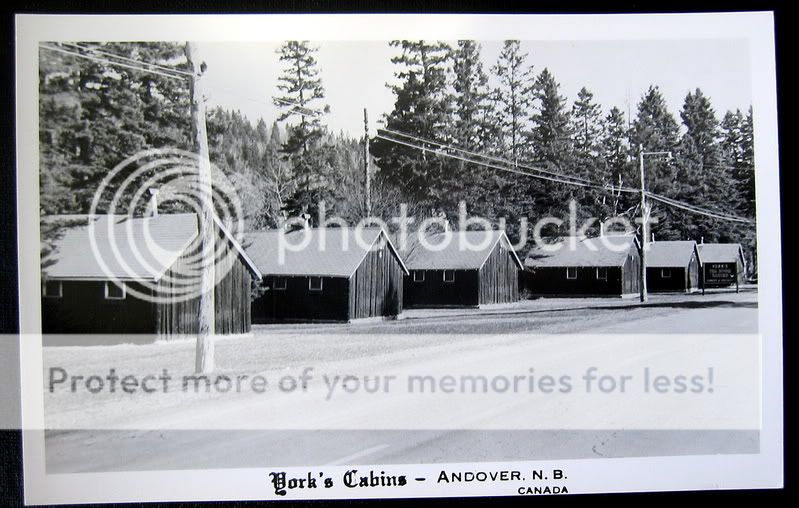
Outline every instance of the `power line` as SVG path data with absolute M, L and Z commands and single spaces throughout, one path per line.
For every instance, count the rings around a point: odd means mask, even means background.
M 471 159 L 448 153 L 439 149 L 432 149 L 412 143 L 382 135 L 379 131 L 390 132 L 385 129 L 379 129 L 377 137 L 395 143 L 420 150 L 426 150 L 442 156 L 512 173 L 555 182 L 602 190 L 611 190 L 610 186 L 604 186 L 600 184 L 578 182 L 541 175 Z M 754 220 L 719 213 L 675 200 L 646 191 L 647 196 L 662 203 L 694 213 L 718 219 L 753 224 Z M 612 190 L 639 193 L 639 190 L 621 187 L 617 188 L 613 187 Z
M 99 54 L 129 62 L 137 64 L 150 66 L 167 72 L 171 72 L 188 76 L 192 76 L 191 72 L 186 71 L 171 67 L 164 66 L 157 64 L 127 57 L 95 48 L 76 43 L 62 42 L 61 44 L 77 48 L 94 53 Z
M 552 176 L 564 178 L 593 185 L 603 186 L 602 184 L 578 177 L 555 172 L 519 163 L 498 157 L 474 152 L 451 145 L 441 143 L 391 129 L 378 129 L 388 133 L 415 140 L 419 142 L 430 144 L 486 159 L 504 163 L 516 167 L 520 167 Z M 635 191 L 634 189 L 628 189 L 629 193 Z
M 84 54 L 45 44 L 40 44 L 41 48 L 74 56 L 86 59 L 100 63 L 104 63 L 117 66 L 135 70 L 159 75 L 173 79 L 183 80 L 186 78 L 176 75 L 163 72 L 137 65 L 116 62 L 103 58 Z
M 432 152 L 438 155 L 466 162 L 484 166 L 507 172 L 560 183 L 564 183 L 589 188 L 594 188 L 607 191 L 608 187 L 599 185 L 579 182 L 530 173 L 516 169 L 467 158 L 445 152 L 439 149 L 432 149 L 382 135 L 378 132 L 376 137 L 382 139 L 412 148 Z

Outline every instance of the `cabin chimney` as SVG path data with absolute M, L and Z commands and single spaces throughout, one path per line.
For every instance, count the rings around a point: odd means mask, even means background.
M 311 215 L 307 213 L 303 213 L 302 217 L 304 221 L 304 227 L 307 228 L 305 229 L 310 228 L 310 221 Z
M 704 238 L 703 235 L 700 239 L 700 244 L 704 244 Z
M 158 196 L 159 189 L 155 188 L 149 188 L 150 197 L 149 210 L 149 217 L 158 217 L 158 200 L 157 196 Z
M 445 232 L 449 232 L 451 230 L 450 223 L 448 219 L 445 219 L 443 222 Z
M 651 233 L 651 243 L 655 243 L 655 234 L 653 233 Z

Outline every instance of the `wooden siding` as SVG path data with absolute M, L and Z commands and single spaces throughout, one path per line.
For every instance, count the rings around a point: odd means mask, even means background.
M 454 273 L 454 280 L 447 282 L 443 281 L 444 270 L 411 270 L 410 276 L 405 276 L 403 294 L 405 307 L 448 307 L 452 306 L 475 307 L 480 304 L 479 295 L 479 270 L 446 270 Z M 414 272 L 424 272 L 424 281 L 414 281 Z
M 518 265 L 507 250 L 507 246 L 502 246 L 499 242 L 487 259 L 479 273 L 480 283 L 480 291 L 479 300 L 480 304 L 495 304 L 515 302 L 519 300 L 519 270 Z
M 647 267 L 647 285 L 649 291 L 656 292 L 680 291 L 689 292 L 696 290 L 699 286 L 699 264 L 695 253 L 693 254 L 687 267 L 668 267 L 671 273 L 671 277 L 663 277 L 662 267 Z
M 410 274 L 404 277 L 404 306 L 409 307 L 474 307 L 485 304 L 507 303 L 519 300 L 519 268 L 507 247 L 498 242 L 480 269 L 445 270 L 454 273 L 454 281 L 444 281 L 444 270 L 411 270 Z M 424 281 L 414 280 L 414 272 L 424 273 Z
M 235 254 L 224 258 L 217 266 L 217 283 L 214 288 L 215 318 L 215 333 L 223 335 L 245 333 L 251 331 L 251 273 L 240 257 Z M 156 304 L 156 328 L 160 338 L 167 339 L 173 336 L 198 333 L 199 297 L 181 301 L 167 301 Z M 199 239 L 174 263 L 161 279 L 158 285 L 160 295 L 168 295 L 172 284 L 172 279 L 177 279 L 185 270 L 185 264 L 200 251 Z M 223 237 L 221 231 L 217 230 L 219 245 L 224 246 L 228 255 L 233 248 L 229 241 Z M 219 280 L 219 275 L 224 273 L 224 277 Z M 195 281 L 198 287 L 200 281 Z
M 264 292 L 252 303 L 252 318 L 255 323 L 318 321 L 346 321 L 348 317 L 348 298 L 350 279 L 343 277 L 322 277 L 322 291 L 309 290 L 309 276 L 283 276 L 277 277 L 267 274 L 262 281 Z M 275 289 L 275 279 L 285 279 L 285 289 Z
M 351 278 L 349 286 L 349 319 L 353 319 L 383 316 L 395 316 L 402 312 L 403 284 L 403 270 L 398 260 L 390 251 L 388 247 L 384 245 L 378 250 L 370 251 Z
M 640 289 L 640 255 L 637 249 L 631 249 L 623 266 L 607 267 L 607 276 L 606 281 L 597 277 L 597 271 L 599 267 L 592 266 L 584 267 L 574 267 L 577 277 L 573 279 L 567 278 L 567 267 L 539 267 L 525 269 L 523 277 L 525 289 L 532 295 L 543 296 L 576 296 L 580 297 L 599 296 L 619 296 L 639 293 Z
M 155 324 L 155 305 L 148 301 L 137 298 L 129 294 L 123 299 L 105 299 L 105 281 L 73 281 L 61 281 L 62 297 L 42 297 L 42 332 L 52 334 L 152 334 L 156 331 Z M 133 289 L 143 292 L 149 292 L 145 287 L 135 282 L 126 284 Z

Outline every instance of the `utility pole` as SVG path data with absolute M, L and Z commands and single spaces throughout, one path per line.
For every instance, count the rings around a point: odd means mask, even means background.
M 650 208 L 646 200 L 644 157 L 646 155 L 665 155 L 670 159 L 672 155 L 670 151 L 645 152 L 643 149 L 643 144 L 639 144 L 640 185 L 640 196 L 641 202 L 640 204 L 642 217 L 641 232 L 641 258 L 639 279 L 640 293 L 640 302 L 648 302 L 648 297 L 646 275 L 647 265 L 646 260 L 648 245 L 648 224 L 650 217 Z
M 368 119 L 367 109 L 364 107 L 364 151 L 363 155 L 364 159 L 365 183 L 365 201 L 367 217 L 371 217 L 372 212 L 371 205 L 371 186 L 370 163 L 369 142 Z
M 203 80 L 207 65 L 200 59 L 196 43 L 186 42 L 185 52 L 191 71 L 191 114 L 195 147 L 198 157 L 198 175 L 201 210 L 199 223 L 201 255 L 202 259 L 198 317 L 198 326 L 195 356 L 195 373 L 208 373 L 214 370 L 215 305 L 214 298 L 215 274 L 215 249 L 214 214 L 211 171 L 206 126 L 206 110 L 203 89 Z

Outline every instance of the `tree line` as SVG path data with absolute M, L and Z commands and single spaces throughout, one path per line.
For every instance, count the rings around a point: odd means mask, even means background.
M 577 201 L 580 218 L 639 214 L 637 196 L 613 190 L 622 187 L 638 187 L 638 149 L 673 152 L 673 159 L 647 158 L 647 187 L 649 191 L 720 213 L 755 217 L 752 109 L 727 111 L 720 117 L 703 91 L 697 88 L 686 95 L 678 117 L 669 111 L 659 88 L 654 84 L 642 95 L 631 119 L 616 105 L 600 106 L 586 84 L 572 101 L 562 95 L 556 78 L 548 68 L 537 69 L 519 41 L 506 40 L 495 63 L 485 69 L 479 42 L 465 39 L 452 44 L 435 40 L 393 41 L 395 76 L 393 109 L 380 120 L 386 129 L 475 153 L 500 158 L 510 167 L 535 167 L 550 173 L 597 183 L 605 189 L 584 188 L 500 171 L 377 138 L 370 140 L 373 215 L 387 219 L 397 214 L 400 203 L 407 203 L 415 216 L 456 215 L 459 201 L 465 202 L 470 212 L 499 222 L 503 217 L 511 240 L 518 240 L 520 220 L 565 215 L 570 200 Z M 240 194 L 248 228 L 275 227 L 283 217 L 317 213 L 323 200 L 327 213 L 354 222 L 366 216 L 363 139 L 330 132 L 324 119 L 332 113 L 326 104 L 323 75 L 317 59 L 318 48 L 307 41 L 285 41 L 275 56 L 283 66 L 276 90 L 267 91 L 280 112 L 277 118 L 252 122 L 239 112 L 216 107 L 206 116 L 212 162 L 224 172 Z M 166 76 L 40 49 L 40 177 L 42 214 L 86 213 L 97 185 L 111 168 L 130 155 L 148 148 L 172 147 L 192 150 L 187 83 Z M 754 227 L 655 204 L 653 214 L 659 220 L 651 229 L 657 238 L 742 242 L 754 251 Z M 186 70 L 181 44 L 155 42 L 151 43 L 84 43 L 88 47 L 129 58 Z M 555 228 L 547 234 L 566 233 Z

